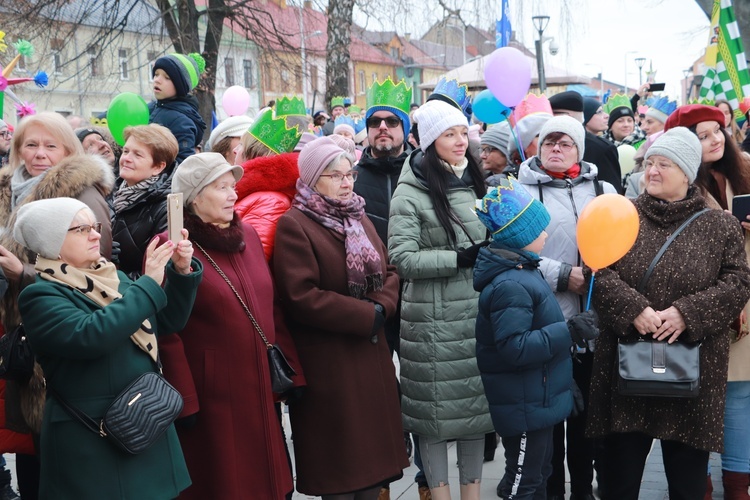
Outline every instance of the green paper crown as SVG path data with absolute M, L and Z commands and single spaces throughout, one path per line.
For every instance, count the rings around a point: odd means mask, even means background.
M 367 109 L 376 106 L 385 106 L 398 109 L 408 116 L 410 106 L 412 98 L 412 87 L 407 87 L 406 83 L 403 79 L 396 85 L 389 76 L 383 83 L 375 82 L 368 88 L 367 97 Z
M 714 100 L 703 98 L 698 99 L 694 98 L 689 100 L 688 100 L 687 104 L 698 104 L 710 106 L 714 106 L 715 104 Z
M 291 128 L 287 128 L 285 117 L 274 118 L 272 109 L 268 109 L 255 121 L 248 131 L 252 136 L 267 147 L 276 154 L 286 153 L 292 151 L 299 141 L 301 135 L 298 124 Z
M 609 115 L 615 109 L 620 107 L 624 107 L 631 108 L 631 104 L 630 99 L 627 95 L 618 93 L 611 96 L 603 107 L 603 111 Z
M 338 106 L 344 107 L 344 97 L 342 96 L 337 96 L 332 98 L 331 103 L 331 109 Z
M 290 98 L 286 96 L 282 96 L 276 103 L 276 117 L 289 116 L 306 116 L 306 109 L 303 100 L 295 96 Z
M 361 107 L 356 105 L 351 105 L 349 108 L 349 113 L 352 114 L 360 114 L 361 112 Z

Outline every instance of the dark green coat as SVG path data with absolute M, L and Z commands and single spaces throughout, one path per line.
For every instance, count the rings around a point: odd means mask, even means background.
M 81 293 L 65 286 L 37 278 L 37 282 L 25 288 L 19 297 L 19 306 L 29 340 L 45 373 L 47 383 L 72 403 L 97 421 L 116 395 L 142 373 L 155 370 L 155 363 L 129 339 L 145 318 L 149 318 L 156 332 L 166 334 L 181 330 L 189 317 L 202 272 L 201 264 L 194 258 L 192 267 L 198 271 L 186 276 L 179 275 L 168 264 L 166 285 L 163 290 L 152 278 L 144 276 L 133 282 L 119 271 L 121 298 L 102 308 Z M 71 418 L 53 397 L 47 396 L 41 433 L 41 468 L 40 499 L 109 499 L 173 499 L 191 483 L 178 439 L 173 426 L 149 449 L 138 455 L 128 455 Z

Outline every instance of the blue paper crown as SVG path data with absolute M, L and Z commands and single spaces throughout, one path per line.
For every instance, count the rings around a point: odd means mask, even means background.
M 354 120 L 350 117 L 345 115 L 341 115 L 335 119 L 334 123 L 334 127 L 342 124 L 351 126 L 355 131 L 356 133 L 356 128 Z
M 677 104 L 676 101 L 669 101 L 668 97 L 660 97 L 650 104 L 651 107 L 663 113 L 668 116 L 672 114 L 677 108 Z
M 456 79 L 447 80 L 444 76 L 440 78 L 433 92 L 427 100 L 430 100 L 437 97 L 436 94 L 448 99 L 467 116 L 467 119 L 471 119 L 472 112 L 471 97 L 468 93 L 468 86 L 459 84 Z

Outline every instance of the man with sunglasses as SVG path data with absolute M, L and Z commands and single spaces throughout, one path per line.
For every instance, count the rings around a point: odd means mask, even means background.
M 0 167 L 5 166 L 8 162 L 11 142 L 12 140 L 12 135 L 6 122 L 0 119 Z

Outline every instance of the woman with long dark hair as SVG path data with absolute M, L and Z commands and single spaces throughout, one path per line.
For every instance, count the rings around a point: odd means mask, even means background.
M 403 419 L 405 430 L 418 435 L 422 461 L 434 500 L 450 498 L 446 449 L 448 440 L 457 439 L 461 499 L 479 499 L 485 434 L 493 430 L 476 360 L 474 331 L 478 305 L 478 294 L 473 287 L 473 267 L 480 248 L 487 244 L 485 228 L 472 211 L 476 200 L 485 194 L 484 177 L 480 167 L 468 152 L 468 123 L 461 111 L 443 101 L 429 101 L 415 112 L 419 130 L 420 149 L 413 152 L 406 161 L 391 203 L 389 230 L 389 255 L 401 278 L 405 280 L 401 316 L 401 378 Z

